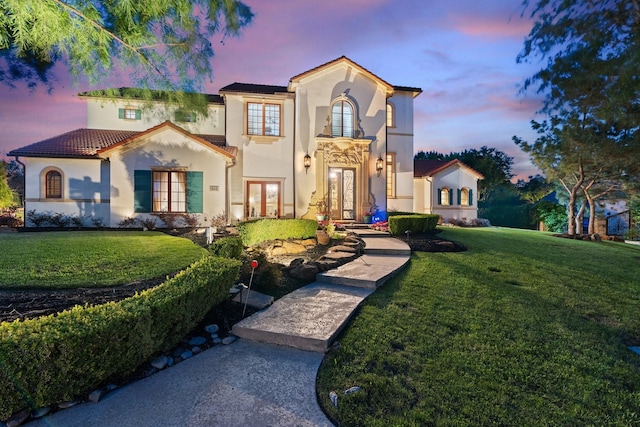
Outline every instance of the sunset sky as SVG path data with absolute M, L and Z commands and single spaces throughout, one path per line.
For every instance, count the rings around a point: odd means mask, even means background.
M 514 134 L 530 141 L 536 139 L 529 123 L 541 106 L 541 98 L 534 93 L 519 94 L 519 84 L 540 68 L 540 63 L 516 64 L 516 58 L 531 27 L 531 21 L 522 17 L 519 0 L 245 0 L 255 13 L 254 22 L 244 30 L 240 38 L 223 40 L 221 35 L 212 40 L 216 54 L 213 60 L 214 78 L 204 86 L 207 93 L 217 93 L 219 88 L 234 82 L 286 85 L 291 77 L 344 55 L 393 85 L 420 87 L 424 92 L 415 100 L 414 147 L 416 152 L 434 150 L 446 153 L 485 146 L 494 147 L 515 158 L 513 172 L 522 179 L 538 172 L 511 139 Z M 41 87 L 32 92 L 22 86 L 12 89 L 0 83 L 0 155 L 4 156 L 9 151 L 86 125 L 85 104 L 75 95 L 80 91 L 105 87 L 89 87 L 85 84 L 73 85 L 62 66 L 56 66 L 57 81 L 51 94 Z M 105 86 L 125 86 L 131 83 L 111 79 Z

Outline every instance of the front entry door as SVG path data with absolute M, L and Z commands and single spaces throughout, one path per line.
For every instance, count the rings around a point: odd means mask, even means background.
M 331 219 L 340 220 L 355 220 L 355 181 L 356 173 L 354 168 L 329 168 L 329 211 Z

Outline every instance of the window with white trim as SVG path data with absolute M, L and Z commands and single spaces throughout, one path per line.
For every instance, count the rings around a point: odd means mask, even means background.
M 452 205 L 453 199 L 453 190 L 448 188 L 449 187 L 444 187 L 440 189 L 438 189 L 438 204 L 440 205 L 447 206 Z
M 387 103 L 386 106 L 386 123 L 387 127 L 395 127 L 395 114 L 394 116 L 395 111 L 394 107 L 392 103 Z
M 186 171 L 153 171 L 153 181 L 152 208 L 153 212 L 186 212 Z
M 389 151 L 386 155 L 386 191 L 387 197 L 391 197 L 391 198 L 395 197 L 395 153 L 389 153 Z
M 59 171 L 51 170 L 46 173 L 45 178 L 45 198 L 62 198 L 62 175 Z
M 250 135 L 273 136 L 281 136 L 281 104 L 259 103 L 249 102 L 247 105 L 247 134 Z

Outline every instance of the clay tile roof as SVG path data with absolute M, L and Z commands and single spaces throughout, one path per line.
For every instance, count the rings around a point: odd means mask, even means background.
M 7 155 L 12 156 L 66 158 L 99 158 L 98 152 L 130 140 L 143 133 L 148 132 L 93 129 L 78 129 L 29 145 L 12 151 Z M 220 135 L 194 135 L 210 144 L 218 147 L 235 157 L 238 148 L 227 146 L 225 137 Z
M 457 159 L 454 159 L 450 161 L 445 161 L 425 159 L 414 159 L 414 177 L 417 178 L 432 176 L 454 165 L 459 165 L 465 168 L 475 175 L 480 179 L 484 179 L 483 175 L 476 171 Z
M 73 158 L 96 157 L 98 150 L 105 148 L 138 134 L 140 132 L 134 131 L 106 130 L 93 129 L 77 129 L 12 151 L 8 155 L 13 156 L 36 157 L 68 157 Z
M 219 92 L 241 92 L 245 93 L 268 94 L 287 93 L 289 89 L 285 86 L 267 85 L 257 84 L 241 83 L 235 82 L 231 84 L 221 88 Z

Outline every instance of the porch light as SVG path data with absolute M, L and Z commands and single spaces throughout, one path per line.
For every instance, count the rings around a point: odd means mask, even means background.
M 305 173 L 308 173 L 308 170 L 311 165 L 311 156 L 307 153 L 304 157 L 304 161 Z
M 384 161 L 380 155 L 376 161 L 376 166 L 377 176 L 380 176 L 384 166 Z

